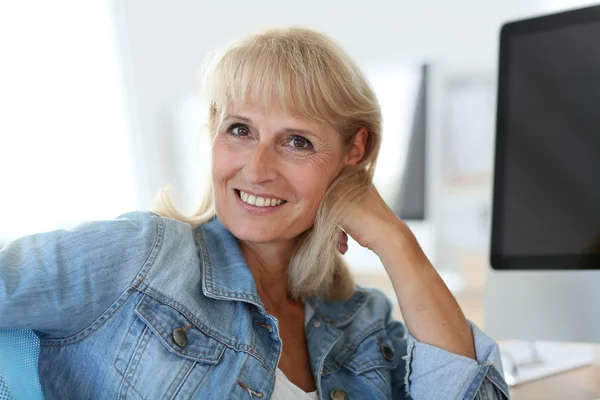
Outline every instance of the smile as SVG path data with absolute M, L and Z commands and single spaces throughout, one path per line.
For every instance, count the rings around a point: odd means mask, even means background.
M 271 207 L 278 206 L 286 202 L 285 200 L 274 198 L 268 198 L 257 196 L 244 192 L 240 190 L 235 190 L 241 200 L 246 203 L 253 206 L 262 207 Z

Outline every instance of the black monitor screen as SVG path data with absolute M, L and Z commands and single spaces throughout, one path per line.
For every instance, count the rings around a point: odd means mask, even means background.
M 515 27 L 505 26 L 502 35 L 498 106 L 497 142 L 492 249 L 492 267 L 502 269 L 600 269 L 600 13 L 594 8 L 599 18 L 566 24 L 554 16 L 555 26 L 544 24 L 543 18 L 535 20 L 528 26 L 522 22 Z

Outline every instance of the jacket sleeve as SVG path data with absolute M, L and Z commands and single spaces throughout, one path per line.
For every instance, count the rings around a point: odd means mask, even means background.
M 0 329 L 33 329 L 41 337 L 67 337 L 85 328 L 103 313 L 129 286 L 143 266 L 150 261 L 152 253 L 159 245 L 160 218 L 150 212 L 132 212 L 123 215 L 114 220 L 86 222 L 67 230 L 59 230 L 22 237 L 11 242 L 0 251 Z
M 404 398 L 407 393 L 412 400 L 472 400 L 476 399 L 509 400 L 509 390 L 503 376 L 503 372 L 498 345 L 470 321 L 468 321 L 473 333 L 477 360 L 455 354 L 434 346 L 420 342 L 413 337 L 401 322 L 390 320 L 388 315 L 387 328 L 388 336 L 394 345 L 397 354 L 403 354 L 406 364 L 406 368 L 397 368 L 393 377 L 392 388 L 394 392 L 393 398 Z

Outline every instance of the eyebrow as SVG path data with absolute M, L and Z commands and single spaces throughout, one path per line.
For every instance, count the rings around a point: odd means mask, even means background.
M 228 114 L 222 119 L 224 120 L 233 119 L 237 119 L 248 123 L 252 123 L 252 120 L 249 118 L 234 114 Z
M 320 136 L 309 130 L 300 129 L 294 128 L 284 128 L 280 131 L 288 134 L 299 135 L 306 135 L 315 137 L 322 140 Z M 224 117 L 223 121 L 224 120 L 235 119 L 251 124 L 254 122 L 249 118 L 234 114 L 229 114 Z

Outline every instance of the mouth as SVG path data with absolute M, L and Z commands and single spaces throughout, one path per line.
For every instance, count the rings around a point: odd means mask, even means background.
M 244 202 L 250 205 L 257 207 L 276 207 L 287 203 L 287 201 L 278 198 L 270 197 L 266 197 L 256 196 L 240 190 L 234 189 L 238 197 Z

